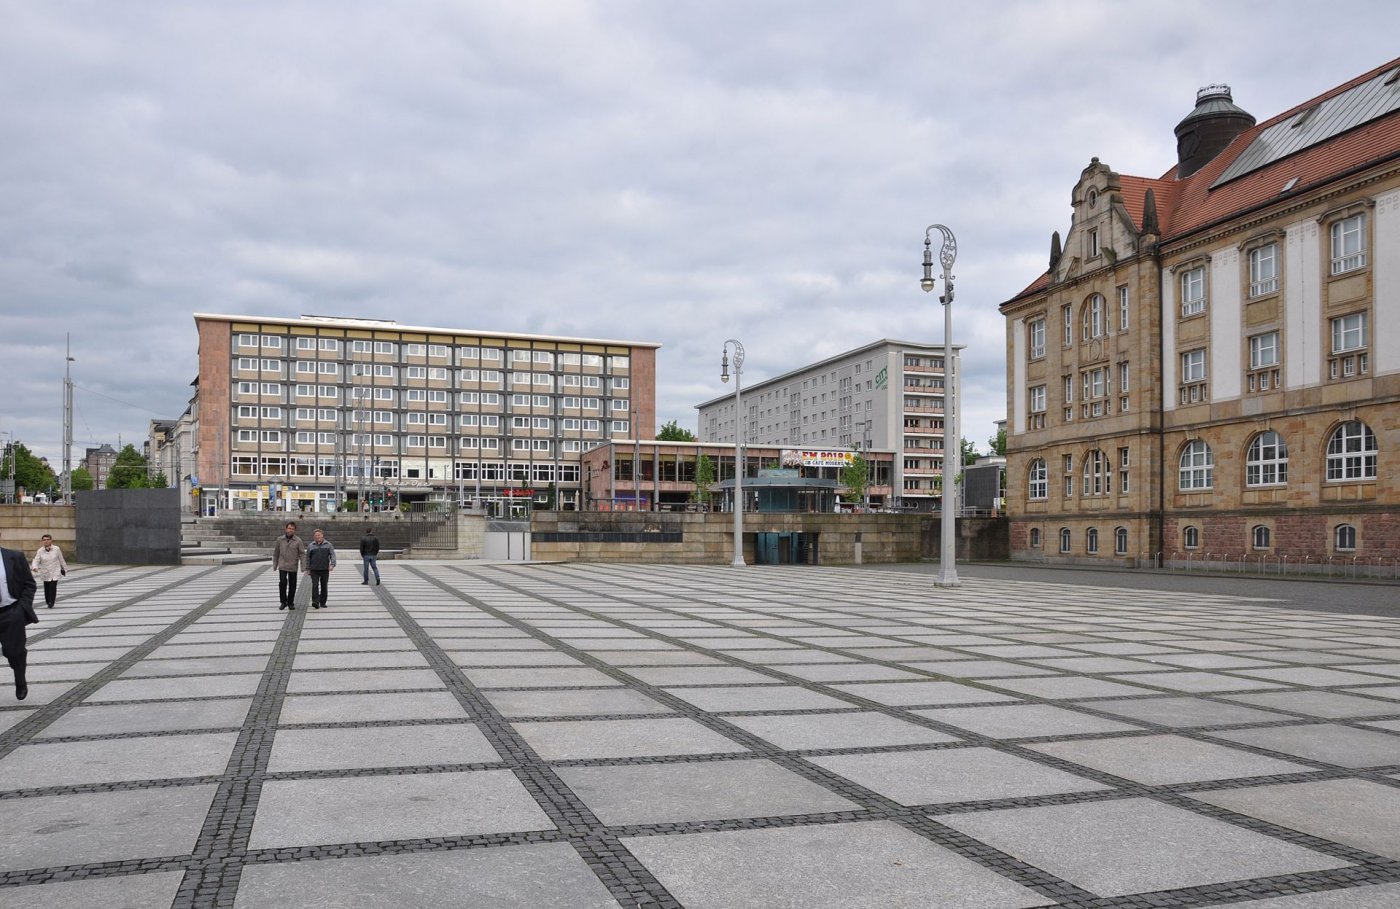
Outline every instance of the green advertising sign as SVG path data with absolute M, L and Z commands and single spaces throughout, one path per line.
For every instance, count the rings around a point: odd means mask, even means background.
M 875 378 L 875 389 L 883 389 L 887 386 L 888 370 L 886 366 L 878 372 Z

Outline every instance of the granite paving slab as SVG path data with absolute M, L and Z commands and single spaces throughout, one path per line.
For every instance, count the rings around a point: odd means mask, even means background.
M 1213 732 L 1211 736 L 1299 757 L 1350 768 L 1385 766 L 1400 764 L 1400 735 L 1364 730 L 1329 724 L 1308 724 L 1308 725 Z
M 1164 672 L 1142 672 L 1115 675 L 1111 678 L 1127 683 L 1162 688 L 1189 693 L 1210 693 L 1248 691 L 1274 689 L 1281 687 L 1279 683 L 1260 680 L 1240 678 L 1219 673 L 1183 670 Z
M 758 817 L 860 810 L 858 805 L 767 760 L 728 760 L 709 763 L 648 764 L 605 767 L 561 767 L 556 772 L 604 823 L 614 825 L 635 825 L 733 818 Z
M 152 789 L 40 796 L 4 801 L 4 823 L 0 825 L 0 871 L 50 867 L 57 859 L 67 865 L 189 854 L 199 834 L 217 788 L 211 784 Z
M 1049 699 L 1070 699 L 1153 694 L 1153 689 L 1127 684 L 1080 676 L 1061 676 L 1057 677 L 998 679 L 987 680 L 986 684 L 1023 694 Z
M 184 875 L 184 871 L 161 871 L 97 879 L 64 881 L 30 886 L 10 894 L 0 891 L 0 896 L 9 896 L 25 909 L 147 909 L 171 906 Z M 0 898 L 0 905 L 12 905 Z
M 876 712 L 859 711 L 824 714 L 772 715 L 730 717 L 728 721 L 784 749 L 791 750 L 846 749 L 957 742 L 957 737 Z
M 967 748 L 811 757 L 806 759 L 906 806 L 1096 791 L 1109 788 L 1094 781 L 1025 759 L 986 748 Z
M 876 681 L 928 679 L 926 674 L 867 663 L 848 664 L 795 665 L 783 667 L 783 671 L 791 675 L 813 682 Z
M 485 770 L 479 771 L 295 780 L 267 780 L 263 785 L 249 844 L 253 849 L 554 829 L 554 825 L 509 770 Z
M 248 697 L 223 700 L 187 701 L 168 701 L 132 704 L 82 705 L 71 709 L 38 733 L 36 738 L 46 738 L 148 732 L 187 731 L 202 729 L 239 727 L 244 723 L 251 701 Z
M 688 909 L 733 909 L 762 906 L 766 909 L 928 909 L 933 905 L 964 909 L 1012 909 L 1048 905 L 1054 902 L 886 820 L 832 825 L 699 833 L 659 837 L 624 837 L 623 842 Z
M 1166 734 L 1108 739 L 1080 739 L 1064 742 L 1033 744 L 1026 747 L 1055 757 L 1141 783 L 1160 785 L 1274 775 L 1307 771 L 1309 767 L 1224 746 L 1173 735 Z
M 237 696 L 247 697 L 255 693 L 261 681 L 261 676 L 255 672 L 215 676 L 166 677 L 147 679 L 118 679 L 104 685 L 86 699 L 90 703 L 147 700 L 181 700 L 206 697 Z
M 1188 727 L 1270 722 L 1289 719 L 1286 715 L 1259 709 L 1197 698 L 1168 696 L 1155 698 L 1124 700 L 1098 700 L 1086 703 L 1083 707 L 1166 726 Z
M 384 690 L 424 688 L 441 688 L 442 684 L 436 672 L 426 669 L 419 669 L 292 671 L 286 688 L 289 693 L 303 693 Z
M 478 906 L 505 909 L 619 909 L 619 905 L 570 845 L 561 843 L 512 845 L 488 850 L 457 850 L 444 852 L 367 856 L 275 865 L 252 865 L 243 871 L 233 909 L 286 909 L 290 906 L 314 906 L 329 909 L 459 909 Z
M 618 714 L 663 714 L 672 712 L 670 708 L 635 690 L 622 688 L 559 691 L 543 690 L 487 690 L 482 693 L 505 717 L 588 716 Z
M 33 708 L 24 708 L 22 709 L 8 709 L 0 710 L 0 733 L 28 718 L 33 712 Z
M 1345 867 L 1347 862 L 1220 821 L 1146 799 L 1132 798 L 1106 802 L 1010 809 L 941 816 L 938 821 L 1101 896 L 1112 897 L 1255 878 Z
M 515 722 L 513 727 L 545 761 L 585 758 L 619 758 L 668 755 L 711 754 L 742 752 L 748 749 L 690 719 L 682 718 L 658 718 L 652 719 L 600 720 L 573 720 L 553 722 Z
M 904 664 L 910 667 L 952 678 L 978 679 L 1015 677 L 1020 676 L 1043 676 L 1053 672 L 1043 667 L 1026 665 L 996 660 L 911 661 Z
M 463 670 L 468 679 L 479 688 L 546 688 L 580 686 L 619 686 L 621 682 L 595 669 L 584 667 L 573 668 L 553 668 L 531 669 L 509 668 L 471 668 Z
M 121 678 L 179 676 L 221 673 L 261 673 L 266 667 L 269 657 L 268 653 L 248 656 L 213 656 L 201 658 L 161 659 L 147 659 L 139 661 L 122 674 Z
M 1222 695 L 1229 700 L 1249 705 L 1331 719 L 1344 719 L 1371 716 L 1379 717 L 1400 714 L 1400 705 L 1385 700 L 1327 691 L 1297 690 L 1293 691 L 1267 692 Z
M 283 702 L 279 720 L 282 725 L 322 723 L 354 723 L 376 721 L 397 721 L 421 719 L 463 719 L 467 714 L 455 697 L 447 691 L 397 692 L 387 691 L 350 694 L 318 694 L 288 695 Z
M 1021 704 L 1017 705 L 927 709 L 913 711 L 919 715 L 996 739 L 1007 739 L 1043 736 L 1098 734 L 1138 730 L 1142 727 L 1113 721 L 1051 705 Z
M 793 710 L 847 708 L 854 706 L 850 702 L 796 686 L 779 684 L 753 687 L 671 688 L 670 693 L 704 710 L 713 712 Z
M 464 667 L 562 666 L 582 666 L 580 661 L 564 653 L 539 651 L 492 651 L 448 650 L 447 655 L 456 665 Z
M 267 769 L 271 772 L 465 764 L 497 762 L 501 757 L 475 726 L 464 724 L 389 726 L 363 728 L 345 727 L 322 729 L 281 729 L 276 733 Z
M 773 684 L 780 684 L 783 680 L 766 674 L 736 666 L 701 666 L 691 667 L 674 666 L 670 667 L 633 667 L 626 670 L 627 674 L 649 684 L 660 686 L 703 685 Z
M 1192 793 L 1191 798 L 1245 815 L 1400 861 L 1400 789 L 1365 780 L 1340 779 L 1321 781 L 1270 785 Z
M 938 705 L 949 704 L 1007 702 L 1018 700 L 1013 697 L 984 689 L 945 681 L 927 681 L 922 682 L 850 683 L 832 685 L 832 690 L 854 695 L 891 706 Z
M 388 651 L 380 652 L 371 650 L 352 654 L 344 653 L 308 653 L 298 654 L 293 664 L 293 670 L 342 669 L 360 670 L 364 668 L 382 669 L 387 668 L 413 668 L 424 667 L 428 665 L 426 658 L 418 651 Z

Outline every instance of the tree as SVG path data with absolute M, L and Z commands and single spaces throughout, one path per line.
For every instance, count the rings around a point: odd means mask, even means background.
M 130 444 L 126 444 L 118 454 L 107 479 L 107 489 L 125 488 L 148 488 L 150 484 L 147 474 L 146 459 Z
M 73 491 L 91 491 L 94 487 L 94 481 L 92 475 L 83 467 L 77 467 L 71 473 L 71 487 Z
M 1004 457 L 1006 453 L 1006 430 L 1002 427 L 994 436 L 989 439 L 990 450 L 993 454 Z
M 21 488 L 28 494 L 47 491 L 53 487 L 55 479 L 53 472 L 44 461 L 33 455 L 23 443 L 16 442 L 0 463 L 0 477 L 16 480 L 16 496 Z
M 154 476 L 150 478 L 149 484 L 151 488 L 168 488 L 169 484 L 168 479 L 163 471 L 158 471 Z
M 848 490 L 842 497 L 848 502 L 857 503 L 864 501 L 866 490 L 869 484 L 869 464 L 861 453 L 857 452 L 851 462 L 841 469 L 841 482 Z
M 695 435 L 686 429 L 679 427 L 676 420 L 671 420 L 662 426 L 659 430 L 656 437 L 657 441 L 676 441 L 693 442 L 697 440 Z
M 961 462 L 962 466 L 968 466 L 973 464 L 980 456 L 975 445 L 965 438 L 960 439 L 961 455 Z
M 707 509 L 710 503 L 711 495 L 710 489 L 716 479 L 716 469 L 714 461 L 707 455 L 702 454 L 697 459 L 695 471 L 695 488 L 691 497 L 692 501 L 704 505 Z

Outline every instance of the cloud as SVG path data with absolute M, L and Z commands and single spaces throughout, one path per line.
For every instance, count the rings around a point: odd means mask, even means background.
M 1185 2 L 1166 18 L 1154 7 L 1107 0 L 960 5 L 897 0 L 872 6 L 831 2 L 661 4 L 637 0 L 360 4 L 314 0 L 195 5 L 159 1 L 132 7 L 98 3 L 10 5 L 0 45 L 0 303 L 4 317 L 0 353 L 12 377 L 0 424 L 51 458 L 59 457 L 64 334 L 73 335 L 80 438 L 139 440 L 150 417 L 175 417 L 185 408 L 195 367 L 194 311 L 370 316 L 410 323 L 660 341 L 657 419 L 694 427 L 694 404 L 719 394 L 718 351 L 725 337 L 744 341 L 750 383 L 882 337 L 941 342 L 942 310 L 918 285 L 923 227 L 935 220 L 953 227 L 960 243 L 954 341 L 966 344 L 964 434 L 982 445 L 1004 412 L 1004 324 L 996 308 L 1044 269 L 1050 232 L 1067 228 L 1069 188 L 1091 155 L 1126 173 L 1158 175 L 1174 162 L 1173 126 L 1190 108 L 1198 84 L 1230 81 L 1238 103 L 1263 118 L 1394 56 L 1391 28 L 1355 26 L 1395 21 L 1389 4 L 1355 3 L 1344 20 L 1317 4 L 1277 3 L 1262 17 L 1254 7 Z

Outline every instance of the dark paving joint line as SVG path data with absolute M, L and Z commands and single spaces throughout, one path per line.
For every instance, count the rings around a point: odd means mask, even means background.
M 486 699 L 425 628 L 382 586 L 374 586 L 373 591 L 422 654 L 514 774 L 620 905 L 680 909 L 684 908 L 646 867 L 639 862 L 524 740 L 490 700 Z M 411 568 L 411 572 L 438 584 L 437 580 Z M 459 599 L 463 595 L 439 584 Z
M 180 578 L 160 587 L 146 591 L 90 613 L 64 621 L 57 626 L 30 635 L 28 641 L 32 644 L 69 631 L 143 601 L 205 577 L 217 571 L 217 566 L 187 577 Z M 139 575 L 134 578 L 123 578 L 97 589 L 120 585 L 135 580 L 148 578 L 178 570 L 174 567 Z M 51 615 L 46 608 L 37 611 L 43 616 Z M 101 641 L 98 636 L 94 641 Z
M 242 872 L 241 856 L 246 854 L 274 738 L 300 636 L 309 610 L 298 609 L 288 612 L 236 742 L 191 855 L 191 866 L 183 878 L 170 909 L 232 908 Z M 266 574 L 264 565 L 248 577 Z
M 0 758 L 6 757 L 18 747 L 29 742 L 34 736 L 108 683 L 115 680 L 146 656 L 195 623 L 253 580 L 255 573 L 249 573 L 166 627 L 109 664 L 107 668 L 80 682 L 49 703 L 35 709 L 31 715 L 0 735 Z M 165 593 L 181 585 L 205 576 L 208 571 L 162 587 L 114 606 L 107 611 L 123 608 L 146 597 Z
M 432 583 L 441 590 L 529 634 L 540 641 L 672 709 L 683 716 L 747 748 L 751 757 L 763 758 L 868 810 L 880 812 L 893 822 L 964 857 L 1042 895 L 1059 900 L 1071 896 L 1093 896 L 1074 885 L 1018 861 L 1007 854 L 913 814 L 909 809 L 884 795 L 801 758 L 744 729 L 682 699 L 660 686 L 644 682 L 583 650 L 465 592 L 457 590 L 415 567 L 409 570 Z M 629 628 L 628 623 L 495 580 L 497 586 L 579 614 Z M 729 661 L 730 656 L 646 629 L 641 630 L 650 637 Z M 848 695 L 844 699 L 884 710 L 888 708 Z M 786 679 L 787 675 L 775 670 L 772 675 Z M 453 569 L 474 578 L 480 579 L 463 569 Z M 815 684 L 802 680 L 802 684 L 816 688 Z
M 908 712 L 919 708 L 879 704 L 830 686 L 788 674 L 781 667 L 752 664 L 726 652 L 703 646 L 604 613 L 599 613 L 550 596 L 533 587 L 511 585 L 498 577 L 486 578 L 467 568 L 451 567 L 450 570 L 540 603 L 638 632 L 645 636 L 735 666 L 751 669 L 817 693 L 836 697 L 901 720 L 967 739 L 971 744 L 985 746 L 1112 787 L 1123 797 L 1146 797 L 1275 838 L 1286 838 L 1337 858 L 1362 863 L 1367 882 L 1390 882 L 1393 874 L 1400 874 L 1400 863 L 1179 796 L 1172 786 L 1151 786 Z M 732 733 L 729 724 L 675 697 L 663 689 L 644 683 L 562 640 L 554 639 L 513 614 L 480 602 L 416 569 L 414 571 L 465 601 L 516 625 L 555 647 L 726 736 L 751 747 L 757 753 L 868 808 L 882 807 L 892 813 L 893 820 L 1023 885 L 1060 901 L 1063 906 L 1135 905 L 1135 903 L 1101 903 L 1094 895 L 1053 878 L 1047 883 L 1043 872 L 1026 866 L 1032 874 L 1021 876 L 1022 862 L 959 834 L 923 815 L 911 815 L 910 810 L 791 755 L 737 727 Z M 702 620 L 717 626 L 877 664 L 909 670 L 907 666 L 848 652 L 848 648 L 828 647 L 710 617 Z M 1264 778 L 1272 782 L 1354 777 L 1361 775 L 1355 770 L 1295 756 L 1287 756 L 1291 762 L 1315 766 L 1319 770 L 1303 774 Z M 609 589 L 613 601 L 691 620 L 695 617 L 682 611 L 619 596 L 614 588 Z M 1309 883 L 1316 875 L 1287 876 L 1288 887 L 1336 886 L 1325 884 L 1341 872 L 1358 873 L 1356 868 L 1317 874 L 1323 885 Z M 1157 730 L 1222 745 L 1218 739 L 1134 719 Z M 1259 779 L 1214 781 L 1198 788 L 1228 788 L 1238 783 L 1254 784 Z M 555 588 L 593 595 L 597 592 L 578 585 L 550 580 Z M 1015 695 L 1023 702 L 1062 706 L 1058 701 L 1021 693 Z M 1176 906 L 1174 899 L 1141 904 L 1162 907 Z M 1380 774 L 1368 775 L 1393 786 L 1398 782 Z M 734 606 L 730 609 L 772 617 L 757 610 Z M 976 680 L 946 679 L 961 684 L 978 686 Z M 971 852 L 962 852 L 957 844 L 972 843 Z M 687 599 L 683 594 L 668 594 L 668 600 Z M 906 645 L 931 646 L 922 642 L 899 641 Z M 984 659 L 988 656 L 969 651 L 968 657 Z M 1297 725 L 1294 719 L 1271 725 Z M 1258 748 L 1259 755 L 1280 756 Z M 522 568 L 505 569 L 512 574 L 522 573 Z M 1182 692 L 1164 692 L 1178 697 Z

